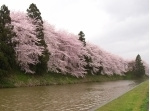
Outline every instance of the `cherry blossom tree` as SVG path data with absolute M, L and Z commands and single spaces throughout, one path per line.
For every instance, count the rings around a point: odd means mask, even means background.
M 98 72 L 100 67 L 103 67 L 102 74 L 112 75 L 115 74 L 119 74 L 121 75 L 125 73 L 123 72 L 126 72 L 128 67 L 127 66 L 127 61 L 122 59 L 122 58 L 107 52 L 102 49 L 101 50 L 98 46 L 90 44 L 91 43 L 87 43 L 87 46 L 86 47 L 89 55 L 92 60 L 92 63 L 90 64 L 93 69 L 91 73 L 96 74 L 94 73 Z
M 83 56 L 85 52 L 85 49 L 81 46 L 83 46 L 81 42 L 78 41 L 78 36 L 68 33 L 65 31 L 55 31 L 55 30 L 52 26 L 45 23 L 44 26 L 45 41 L 46 41 L 48 48 L 48 49 L 51 54 L 50 53 L 50 58 L 48 62 L 48 67 L 49 71 L 53 71 L 59 73 L 66 74 L 70 74 L 77 77 L 82 76 L 84 76 L 85 72 L 85 70 L 83 66 L 86 65 L 85 60 L 84 62 Z
M 142 61 L 143 64 L 145 68 L 145 74 L 148 75 L 149 75 L 149 64 L 148 64 L 144 61 Z
M 47 63 L 48 71 L 50 72 L 54 72 L 64 74 L 69 74 L 78 77 L 83 77 L 85 76 L 87 72 L 85 67 L 88 65 L 90 68 L 90 73 L 95 74 L 99 73 L 103 74 L 110 75 L 116 74 L 123 75 L 128 71 L 132 69 L 132 65 L 134 65 L 135 64 L 130 61 L 128 61 L 116 55 L 110 53 L 97 46 L 87 42 L 85 47 L 82 42 L 78 40 L 78 35 L 71 34 L 66 31 L 58 30 L 56 30 L 54 26 L 50 25 L 47 21 L 43 21 L 43 28 L 44 38 L 47 48 L 49 55 L 49 59 Z M 18 63 L 22 70 L 23 70 L 27 73 L 35 73 L 31 66 L 33 66 L 39 63 L 40 62 L 38 57 L 42 55 L 44 50 L 45 50 L 45 47 L 40 45 L 36 45 L 38 44 L 40 40 L 36 36 L 36 26 L 32 24 L 34 19 L 30 19 L 25 13 L 21 12 L 12 12 L 11 14 L 12 22 L 13 26 L 14 24 L 14 32 L 15 30 L 17 36 L 12 39 L 13 42 L 14 40 L 17 44 L 15 48 L 16 55 L 16 59 Z M 85 59 L 85 56 L 91 60 L 87 63 Z M 143 65 L 148 66 L 147 64 L 143 62 Z
M 35 45 L 37 44 L 39 40 L 36 36 L 35 31 L 35 26 L 32 25 L 32 20 L 26 16 L 26 14 L 22 12 L 12 12 L 11 14 L 12 22 L 13 26 L 14 24 L 14 30 L 16 33 L 17 37 L 12 40 L 18 43 L 17 44 L 15 48 L 15 50 L 17 57 L 17 61 L 21 68 L 23 70 L 28 73 L 35 73 L 32 69 L 31 71 L 30 65 L 35 65 L 39 62 L 38 57 L 38 56 L 42 55 L 42 50 L 43 52 L 44 47 Z

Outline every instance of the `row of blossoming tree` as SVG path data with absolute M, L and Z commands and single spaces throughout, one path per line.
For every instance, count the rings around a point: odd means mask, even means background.
M 46 22 L 42 20 L 41 14 L 39 10 L 36 5 L 32 3 L 27 10 L 27 13 L 21 12 L 10 12 L 7 6 L 3 5 L 0 11 L 0 73 L 3 74 L 7 71 L 11 71 L 13 69 L 17 69 L 18 67 L 26 73 L 31 73 L 42 74 L 46 72 L 54 72 L 64 74 L 69 74 L 77 77 L 81 77 L 86 76 L 84 75 L 88 73 L 93 74 L 104 74 L 111 75 L 115 74 L 124 75 L 128 71 L 134 69 L 135 63 L 134 61 L 127 61 L 120 57 L 107 52 L 93 44 L 85 42 L 84 34 L 82 31 L 77 35 L 72 34 L 65 31 L 59 30 L 55 30 L 55 27 Z M 147 67 L 146 63 L 143 64 Z

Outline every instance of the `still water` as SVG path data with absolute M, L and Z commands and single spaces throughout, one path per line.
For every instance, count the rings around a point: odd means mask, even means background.
M 58 85 L 45 86 L 31 87 L 12 88 L 0 89 L 0 111 L 94 111 L 96 108 L 101 106 L 105 104 L 115 98 L 119 96 L 136 86 L 139 82 L 131 80 L 121 80 L 117 81 L 110 82 L 96 83 L 86 83 L 78 84 Z

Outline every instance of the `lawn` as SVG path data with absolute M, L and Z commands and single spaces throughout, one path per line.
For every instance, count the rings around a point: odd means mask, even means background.
M 130 91 L 126 93 L 120 97 L 103 106 L 96 110 L 97 111 L 148 111 L 149 99 L 149 82 L 148 80 L 144 82 L 139 85 Z

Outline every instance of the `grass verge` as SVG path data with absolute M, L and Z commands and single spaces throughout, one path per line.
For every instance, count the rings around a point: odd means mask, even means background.
M 14 87 L 31 86 L 42 86 L 56 84 L 72 84 L 88 82 L 100 82 L 111 81 L 127 79 L 131 79 L 130 75 L 132 74 L 129 74 L 125 76 L 113 75 L 114 76 L 102 75 L 94 75 L 88 74 L 84 77 L 83 78 L 81 77 L 78 78 L 70 75 L 64 75 L 56 73 L 48 73 L 40 75 L 33 74 L 35 75 L 29 74 L 24 74 L 23 72 L 15 71 L 16 72 L 11 72 L 13 73 L 5 77 L 1 78 L 0 79 L 0 87 Z
M 118 98 L 103 106 L 96 110 L 97 111 L 148 111 L 149 95 L 148 90 L 149 92 L 149 84 L 148 80 L 144 82 L 139 85 L 132 90 L 128 92 L 122 96 Z

